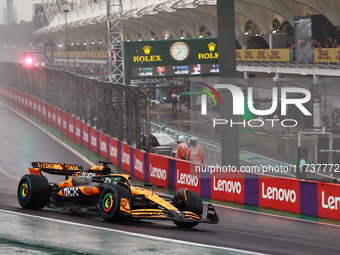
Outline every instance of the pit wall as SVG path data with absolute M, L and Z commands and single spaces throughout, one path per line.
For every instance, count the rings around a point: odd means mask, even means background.
M 340 185 L 336 184 L 270 176 L 266 175 L 239 172 L 233 173 L 207 173 L 207 167 L 194 165 L 186 161 L 150 153 L 145 153 L 132 147 L 93 128 L 72 116 L 40 100 L 29 95 L 4 86 L 0 86 L 0 97 L 8 100 L 19 107 L 19 109 L 33 116 L 41 122 L 57 129 L 68 139 L 87 148 L 121 168 L 140 180 L 164 187 L 171 190 L 177 190 L 184 187 L 194 191 L 204 197 L 218 200 L 258 206 L 304 214 L 325 218 L 340 220 Z

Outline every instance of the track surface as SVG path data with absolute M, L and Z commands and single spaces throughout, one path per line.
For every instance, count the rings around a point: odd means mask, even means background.
M 177 228 L 172 222 L 162 221 L 149 221 L 127 222 L 121 224 L 107 223 L 95 214 L 76 215 L 67 212 L 48 209 L 37 211 L 25 210 L 19 207 L 16 197 L 16 190 L 18 182 L 21 176 L 28 173 L 27 169 L 32 161 L 47 161 L 75 163 L 88 168 L 89 164 L 40 130 L 11 111 L 0 105 L 0 138 L 1 144 L 0 151 L 0 209 L 5 210 L 83 224 L 88 225 L 137 233 L 203 244 L 225 247 L 270 254 L 340 254 L 340 226 L 330 225 L 269 215 L 221 206 L 216 206 L 216 210 L 221 222 L 217 225 L 201 224 L 194 228 L 189 230 Z M 47 222 L 43 230 L 47 236 L 51 236 L 51 244 L 53 241 L 54 227 L 50 227 Z M 87 232 L 80 232 L 79 237 L 87 236 Z M 133 245 L 132 242 L 126 245 Z

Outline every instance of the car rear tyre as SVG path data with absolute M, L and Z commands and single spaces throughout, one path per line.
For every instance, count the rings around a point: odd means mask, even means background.
M 121 200 L 124 199 L 128 201 L 128 205 L 124 206 L 130 210 L 131 206 L 131 195 L 128 189 L 122 186 L 118 185 L 110 185 L 105 188 L 102 192 L 99 199 L 99 203 L 98 207 L 100 216 L 106 221 L 117 222 L 121 222 L 122 220 L 130 215 L 128 212 L 121 210 Z
M 28 209 L 41 209 L 46 206 L 49 200 L 50 194 L 50 186 L 46 176 L 28 174 L 23 176 L 20 181 L 18 187 L 17 191 L 17 195 L 18 201 L 21 207 Z
M 185 188 L 181 188 L 183 189 L 178 190 L 176 195 L 179 200 L 177 207 L 180 211 L 189 211 L 194 213 L 201 217 L 202 217 L 203 211 L 203 205 L 202 201 L 200 197 L 196 192 L 190 191 Z M 184 222 L 174 221 L 174 222 L 178 227 L 185 228 L 190 228 L 195 226 L 198 225 L 198 222 Z

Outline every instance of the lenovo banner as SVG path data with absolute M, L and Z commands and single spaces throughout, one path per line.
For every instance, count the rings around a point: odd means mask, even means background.
M 131 172 L 131 164 L 130 159 L 131 155 L 130 154 L 130 150 L 131 150 L 129 146 L 124 143 L 121 143 L 121 168 L 126 171 Z
M 20 109 L 24 111 L 26 109 L 25 104 L 25 97 L 24 93 L 19 94 L 21 95 L 20 102 Z
M 52 127 L 56 127 L 57 125 L 57 110 L 56 108 L 51 106 L 52 121 L 51 122 Z
M 1 94 L 4 99 L 6 97 L 6 93 L 7 87 L 3 86 L 2 85 Z
M 73 116 L 69 115 L 68 118 L 68 137 L 73 143 L 75 139 L 75 118 Z
M 9 100 L 13 101 L 12 100 L 12 88 L 8 88 L 7 91 L 7 95 L 9 96 L 7 96 Z
M 169 163 L 169 157 L 159 155 L 155 154 L 149 153 L 149 182 L 153 184 L 167 188 L 168 187 Z
M 11 88 L 9 89 L 10 95 L 10 99 L 14 104 L 15 102 L 15 93 L 13 89 Z
M 276 209 L 284 211 L 288 211 L 298 213 L 300 212 L 300 181 L 295 179 L 281 178 L 274 178 L 267 176 L 269 177 L 263 177 L 259 178 L 259 190 L 260 196 L 259 201 L 259 205 L 265 207 Z
M 106 159 L 110 158 L 108 156 L 108 138 L 105 134 L 101 133 L 99 133 L 99 144 L 100 156 Z
M 62 130 L 62 134 L 67 137 L 68 135 L 68 114 L 64 112 L 62 112 L 62 126 L 63 126 Z
M 75 120 L 75 140 L 77 144 L 82 144 L 82 122 L 80 120 L 76 119 Z
M 29 102 L 29 95 L 25 94 L 25 108 L 27 113 L 31 112 L 30 111 Z
M 42 119 L 44 124 L 48 123 L 47 122 L 47 106 L 46 102 L 42 102 Z
M 27 111 L 26 100 L 27 95 L 24 93 L 22 93 L 21 102 L 22 100 L 21 104 L 22 102 L 22 109 L 23 111 Z
M 200 172 L 196 172 L 193 166 L 191 170 L 191 165 L 189 161 L 181 160 L 176 160 L 176 165 L 175 169 L 176 169 L 175 189 L 176 191 L 179 189 L 184 188 L 188 188 L 188 190 L 194 191 L 199 194 L 200 194 Z
M 33 105 L 33 114 L 36 118 L 38 114 L 37 111 L 37 99 L 33 97 L 32 99 Z
M 10 88 L 6 87 L 5 86 L 4 93 L 5 96 L 8 100 L 10 98 L 9 94 Z
M 245 189 L 244 182 L 245 174 L 241 172 L 227 172 L 222 175 L 225 177 L 222 177 L 221 173 L 211 172 L 211 198 L 220 200 L 240 203 L 244 203 L 244 199 Z
M 328 218 L 338 220 L 340 220 L 340 185 L 336 184 L 318 182 L 318 211 L 319 217 Z
M 26 95 L 23 93 L 21 93 L 21 108 L 24 112 L 26 110 L 25 99 Z
M 110 154 L 109 155 L 109 159 L 114 165 L 118 166 L 118 141 L 112 138 L 109 138 L 109 150 Z
M 18 100 L 18 92 L 14 90 L 13 89 L 14 97 L 14 103 L 17 104 Z
M 145 178 L 144 173 L 145 175 L 145 170 L 144 153 L 136 149 L 134 149 L 134 177 L 135 177 L 143 181 L 144 181 Z
M 60 132 L 64 131 L 62 129 L 62 111 L 59 109 L 55 110 L 57 111 L 57 127 Z
M 37 111 L 38 119 L 41 120 L 42 120 L 42 101 L 37 99 Z
M 48 104 L 46 104 L 47 110 L 47 123 L 48 125 L 52 125 L 52 106 L 51 106 Z
M 91 151 L 92 151 L 97 154 L 98 154 L 98 131 L 95 129 L 91 127 L 90 129 L 91 131 L 90 130 L 91 138 L 90 137 L 91 144 Z
M 82 126 L 83 135 L 82 133 L 83 141 L 82 143 L 85 148 L 89 148 L 89 144 L 90 132 L 90 127 L 87 125 L 83 123 Z
M 32 96 L 29 95 L 28 98 L 28 108 L 29 106 L 28 110 L 29 108 L 29 113 L 30 115 L 34 115 L 33 106 L 33 100 Z
M 6 88 L 6 97 L 9 101 L 11 98 L 11 88 Z
M 14 104 L 15 102 L 15 93 L 13 89 L 11 87 L 9 90 L 10 99 Z
M 18 92 L 18 105 L 20 106 L 20 110 L 24 110 L 24 108 L 22 100 L 22 94 L 24 93 Z

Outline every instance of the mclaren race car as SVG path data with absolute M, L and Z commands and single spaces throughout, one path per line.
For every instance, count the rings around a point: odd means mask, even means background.
M 113 174 L 108 166 L 111 162 L 100 162 L 103 166 L 96 166 L 86 169 L 78 165 L 59 163 L 32 162 L 32 168 L 29 168 L 30 174 L 24 175 L 20 180 L 17 191 L 17 196 L 20 206 L 24 208 L 37 209 L 41 209 L 46 206 L 50 208 L 60 208 L 71 211 L 81 212 L 92 209 L 96 210 L 105 221 L 119 222 L 128 219 L 160 219 L 171 220 L 178 226 L 184 228 L 194 227 L 199 223 L 206 223 L 215 224 L 219 222 L 218 217 L 214 208 L 211 204 L 208 205 L 206 218 L 202 219 L 203 209 L 203 204 L 200 196 L 196 193 L 185 188 L 179 189 L 174 197 L 163 196 L 155 194 L 152 185 L 148 189 L 131 185 L 131 176 L 124 174 Z M 42 172 L 57 175 L 65 175 L 65 181 L 58 183 L 49 182 Z

